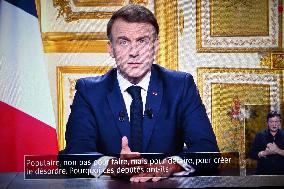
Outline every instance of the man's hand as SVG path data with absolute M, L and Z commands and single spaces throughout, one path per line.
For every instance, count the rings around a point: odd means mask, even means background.
M 268 143 L 265 150 L 264 151 L 260 151 L 258 155 L 259 157 L 263 157 L 274 154 L 278 154 L 282 156 L 284 156 L 284 150 L 280 149 L 274 142 L 272 143 Z
M 267 150 L 272 154 L 277 154 L 282 155 L 283 154 L 283 150 L 281 149 L 273 142 L 274 143 L 268 143 L 267 146 L 266 150 Z
M 146 182 L 150 180 L 151 180 L 154 182 L 156 182 L 164 178 L 166 178 L 178 172 L 184 171 L 184 170 L 179 164 L 175 163 L 169 163 L 169 161 L 170 160 L 166 159 L 162 161 L 162 163 L 148 165 L 144 172 L 137 175 L 132 176 L 130 179 L 131 182 Z
M 132 152 L 129 147 L 128 145 L 128 141 L 127 137 L 123 136 L 121 143 L 122 148 L 120 154 L 120 158 L 114 158 L 110 160 L 109 159 L 108 165 L 105 171 L 106 174 L 112 176 L 133 176 L 133 175 L 142 173 L 147 164 L 147 160 L 142 158 L 141 159 L 141 154 L 138 152 Z

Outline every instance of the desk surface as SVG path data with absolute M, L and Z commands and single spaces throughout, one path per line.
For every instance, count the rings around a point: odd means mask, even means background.
M 221 187 L 254 186 L 284 186 L 284 176 L 226 176 L 204 177 L 174 177 L 163 180 L 155 183 L 151 182 L 141 183 L 132 183 L 128 181 L 124 180 L 111 179 L 110 177 L 104 176 L 100 178 L 96 178 L 76 179 L 72 178 L 60 179 L 29 180 L 24 180 L 24 173 L 0 173 L 0 189 L 20 189 L 25 188 L 30 189 L 34 188 L 47 189 L 54 188 L 63 189 L 100 188 L 139 188 L 156 188 L 171 187 L 175 188 L 180 187 L 208 187 L 217 186 Z

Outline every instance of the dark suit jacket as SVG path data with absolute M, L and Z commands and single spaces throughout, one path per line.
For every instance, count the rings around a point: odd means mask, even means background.
M 214 133 L 202 103 L 192 76 L 187 73 L 168 70 L 157 65 L 153 65 L 152 68 L 145 109 L 151 109 L 153 117 L 145 116 L 143 122 L 143 152 L 152 153 L 164 153 L 173 155 L 181 153 L 183 150 L 184 143 L 186 143 L 188 152 L 219 152 Z M 68 154 L 89 153 L 98 152 L 105 155 L 119 154 L 121 150 L 121 137 L 126 136 L 130 140 L 130 125 L 125 105 L 117 79 L 117 70 L 114 68 L 104 75 L 96 77 L 83 78 L 77 81 L 76 88 L 77 91 L 73 102 L 66 130 L 66 139 L 67 145 L 65 151 Z M 122 122 L 119 118 L 120 112 L 125 112 L 126 117 Z

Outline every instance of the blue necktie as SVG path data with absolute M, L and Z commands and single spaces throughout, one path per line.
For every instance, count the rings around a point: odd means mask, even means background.
M 130 120 L 131 132 L 131 136 L 130 140 L 132 148 L 132 151 L 137 152 L 141 152 L 142 150 L 142 132 L 143 112 L 143 104 L 141 94 L 141 87 L 137 86 L 129 86 L 131 87 L 127 88 L 127 92 L 131 95 L 132 99 L 132 102 L 130 106 Z

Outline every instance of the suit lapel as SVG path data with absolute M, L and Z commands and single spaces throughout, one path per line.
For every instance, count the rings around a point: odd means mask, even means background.
M 150 116 L 145 115 L 143 121 L 143 152 L 146 152 L 153 130 L 155 126 L 155 122 L 157 121 L 158 115 L 160 109 L 163 93 L 162 81 L 157 77 L 159 77 L 156 69 L 154 65 L 153 64 L 152 69 L 151 76 L 147 94 L 145 109 L 146 111 L 150 109 L 150 113 L 152 113 L 152 118 L 150 118 Z
M 130 125 L 128 117 L 127 112 L 123 98 L 122 94 L 121 93 L 117 79 L 116 72 L 116 69 L 113 70 L 115 73 L 113 73 L 112 83 L 110 87 L 110 91 L 107 96 L 107 97 L 113 116 L 115 122 L 121 135 L 121 137 L 126 136 L 129 140 L 130 136 Z

